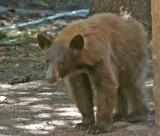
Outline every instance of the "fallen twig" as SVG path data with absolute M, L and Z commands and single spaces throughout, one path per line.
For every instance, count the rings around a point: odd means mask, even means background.
M 24 40 L 23 42 L 21 41 L 0 41 L 0 46 L 5 46 L 10 45 L 8 46 L 20 45 L 24 44 Z

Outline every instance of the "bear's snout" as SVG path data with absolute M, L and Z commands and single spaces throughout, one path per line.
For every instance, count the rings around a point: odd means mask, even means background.
M 46 75 L 46 81 L 50 84 L 52 84 L 59 81 L 60 79 L 61 81 L 61 76 L 60 78 L 59 73 L 56 69 L 56 71 L 52 70 L 54 71 L 48 71 Z
M 53 84 L 54 82 L 54 80 L 52 79 L 46 79 L 46 80 L 49 84 Z

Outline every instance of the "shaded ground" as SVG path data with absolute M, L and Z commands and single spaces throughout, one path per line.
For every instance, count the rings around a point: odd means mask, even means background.
M 41 9 L 45 10 L 46 9 L 51 10 L 55 12 L 59 11 L 72 10 L 87 8 L 89 7 L 89 0 L 33 0 L 29 1 L 31 0 L 26 1 L 24 0 L 19 0 L 17 3 L 17 0 L 0 0 L 0 5 L 11 8 L 16 8 L 20 7 L 18 8 L 29 9 Z
M 73 21 L 82 18 L 78 16 L 72 17 L 66 17 L 60 18 L 56 20 L 47 21 L 40 24 L 18 29 L 3 31 L 7 36 L 0 36 L 0 42 L 6 40 L 18 38 L 18 42 L 19 41 L 23 43 L 19 45 L 17 44 L 10 44 L 0 45 L 0 49 L 3 47 L 8 48 L 0 51 L 0 96 L 7 96 L 7 101 L 3 103 L 0 103 L 0 135 L 15 135 L 30 136 L 34 135 L 61 136 L 87 136 L 87 133 L 82 131 L 77 131 L 74 127 L 76 123 L 80 122 L 81 116 L 73 103 L 67 94 L 67 89 L 63 81 L 60 82 L 54 85 L 50 85 L 45 82 L 45 71 L 43 63 L 43 55 L 38 46 L 35 39 L 35 34 L 47 30 L 45 33 L 48 37 L 53 38 L 59 33 L 61 29 L 69 23 Z M 112 133 L 104 134 L 101 136 L 156 136 L 160 135 L 160 128 L 155 126 L 155 119 L 154 112 L 151 112 L 148 117 L 146 122 L 142 122 L 135 124 L 131 124 L 123 122 L 114 123 Z M 0 12 L 0 19 L 1 27 L 10 25 L 15 24 L 29 20 L 41 18 L 42 14 L 35 15 L 31 13 L 20 13 L 9 11 L 5 11 L 2 15 Z M 151 111 L 154 111 L 154 104 L 152 96 L 153 78 L 152 67 L 151 65 L 150 71 L 145 83 L 146 91 L 150 96 L 148 101 L 151 107 Z M 26 83 L 22 83 L 14 85 L 9 85 L 7 80 L 21 76 L 30 76 L 30 81 Z M 5 5 L 4 1 L 0 0 L 0 4 Z M 27 53 L 26 58 L 24 53 Z M 19 8 L 23 8 L 24 5 Z M 43 16 L 47 16 L 44 13 Z M 49 27 L 49 30 L 46 29 Z M 49 25 L 54 24 L 51 26 Z

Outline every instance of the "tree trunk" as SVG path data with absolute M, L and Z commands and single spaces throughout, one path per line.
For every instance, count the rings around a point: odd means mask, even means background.
M 126 17 L 130 17 L 130 16 L 134 18 L 138 21 L 142 23 L 147 31 L 149 40 L 151 40 L 152 33 L 151 16 L 151 0 L 90 0 L 91 5 L 90 6 L 90 15 L 92 14 L 106 12 L 110 12 L 115 13 L 122 16 L 126 18 Z
M 152 51 L 152 56 L 154 67 L 154 86 L 153 93 L 155 101 L 155 108 L 156 120 L 156 124 L 159 125 L 160 125 L 160 0 L 151 0 L 152 17 L 152 35 L 153 33 L 152 38 L 153 36 L 151 49 Z

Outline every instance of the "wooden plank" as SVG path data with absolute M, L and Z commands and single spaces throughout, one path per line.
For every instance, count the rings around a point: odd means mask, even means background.
M 152 56 L 154 68 L 154 87 L 153 92 L 155 103 L 155 109 L 156 119 L 156 123 L 159 127 L 160 125 L 160 0 L 151 0 L 151 4 L 152 20 L 152 47 L 151 45 Z

